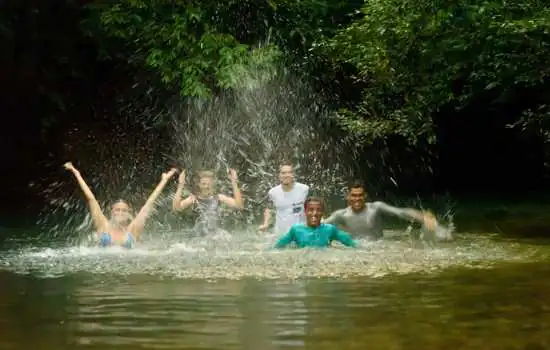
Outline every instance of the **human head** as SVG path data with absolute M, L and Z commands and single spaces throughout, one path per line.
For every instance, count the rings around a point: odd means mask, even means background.
M 289 162 L 282 162 L 279 168 L 279 180 L 281 184 L 286 186 L 291 185 L 294 181 L 294 172 L 293 165 Z
M 203 171 L 199 172 L 199 178 L 198 183 L 199 191 L 201 195 L 212 195 L 214 190 L 214 173 L 211 171 Z
M 315 227 L 320 225 L 321 219 L 324 213 L 325 204 L 323 198 L 314 196 L 312 196 L 307 198 L 304 204 L 304 208 L 306 217 L 306 222 L 308 226 L 313 226 Z
M 359 180 L 355 180 L 348 184 L 348 188 L 347 199 L 348 205 L 354 212 L 358 212 L 362 211 L 365 207 L 365 203 L 367 196 L 363 182 Z
M 117 225 L 121 226 L 125 226 L 129 224 L 133 218 L 131 206 L 125 201 L 119 198 L 111 207 L 111 221 Z

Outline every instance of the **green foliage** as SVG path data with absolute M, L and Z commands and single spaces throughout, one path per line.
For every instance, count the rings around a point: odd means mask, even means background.
M 217 89 L 237 88 L 250 73 L 265 70 L 268 77 L 273 73 L 274 64 L 285 56 L 299 57 L 305 53 L 315 39 L 334 30 L 337 24 L 346 19 L 345 13 L 351 7 L 348 1 L 313 0 L 227 1 L 176 1 L 158 0 L 152 1 L 127 0 L 119 2 L 97 1 L 88 6 L 89 15 L 84 25 L 90 35 L 96 39 L 104 57 L 118 57 L 140 68 L 145 67 L 161 75 L 163 83 L 178 88 L 183 96 L 207 96 Z
M 116 43 L 125 45 L 124 50 L 117 49 L 124 54 L 124 58 L 130 63 L 141 67 L 145 66 L 161 75 L 163 83 L 172 86 L 178 86 L 183 96 L 197 96 L 202 97 L 210 95 L 215 88 L 232 88 L 238 83 L 238 77 L 245 67 L 256 68 L 271 65 L 278 57 L 280 52 L 271 46 L 253 49 L 239 42 L 233 35 L 218 31 L 215 23 L 210 20 L 211 14 L 206 4 L 178 1 L 133 1 L 113 3 L 94 2 L 90 7 L 91 15 L 85 26 L 94 34 L 101 33 L 105 39 L 116 39 Z M 103 40 L 103 46 L 109 52 L 115 52 L 112 48 L 108 49 L 107 41 Z
M 432 0 L 367 0 L 362 10 L 363 18 L 343 29 L 331 39 L 320 43 L 321 52 L 331 58 L 335 66 L 352 65 L 357 70 L 352 79 L 363 86 L 362 101 L 354 110 L 343 110 L 337 117 L 343 127 L 370 141 L 390 134 L 403 136 L 413 143 L 422 138 L 433 143 L 435 139 L 432 116 L 444 106 L 465 107 L 475 99 L 490 92 L 498 97 L 515 89 L 541 84 L 550 74 L 550 9 L 545 1 L 485 1 L 463 0 L 450 1 Z

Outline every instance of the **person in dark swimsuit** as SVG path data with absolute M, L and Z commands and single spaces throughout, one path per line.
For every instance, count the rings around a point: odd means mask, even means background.
M 177 189 L 173 201 L 173 210 L 179 212 L 191 207 L 196 214 L 197 218 L 195 223 L 194 230 L 197 234 L 204 235 L 211 235 L 220 231 L 220 215 L 221 203 L 233 208 L 238 209 L 244 209 L 244 202 L 238 184 L 237 172 L 233 169 L 229 169 L 229 178 L 232 184 L 233 190 L 233 198 L 223 194 L 215 194 L 215 185 L 213 172 L 209 171 L 203 171 L 199 173 L 198 190 L 198 194 L 192 194 L 183 199 L 181 198 L 183 189 L 186 183 L 186 174 L 183 169 L 179 176 Z
M 88 202 L 90 212 L 96 231 L 99 246 L 105 247 L 115 245 L 131 248 L 138 241 L 143 230 L 147 219 L 150 215 L 154 207 L 155 202 L 158 198 L 169 180 L 176 173 L 176 169 L 173 169 L 168 172 L 162 174 L 161 180 L 146 202 L 135 217 L 132 214 L 132 209 L 128 203 L 123 200 L 119 200 L 112 205 L 111 210 L 111 215 L 109 219 L 105 216 L 93 193 L 79 172 L 72 164 L 69 162 L 64 164 L 65 169 L 73 173 Z

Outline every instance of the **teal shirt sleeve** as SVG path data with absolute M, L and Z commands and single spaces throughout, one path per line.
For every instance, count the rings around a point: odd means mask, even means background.
M 356 247 L 357 245 L 356 243 L 348 233 L 344 231 L 340 230 L 336 227 L 333 227 L 332 236 L 331 235 L 332 240 L 338 241 L 346 246 L 351 247 Z
M 291 227 L 289 231 L 283 236 L 278 240 L 274 246 L 275 249 L 283 248 L 284 247 L 291 243 L 295 238 L 294 231 L 294 227 Z

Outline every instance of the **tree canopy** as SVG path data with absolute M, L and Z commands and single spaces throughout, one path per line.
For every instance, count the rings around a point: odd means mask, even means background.
M 384 158 L 399 157 L 398 167 L 409 167 L 409 175 L 421 170 L 417 165 L 427 160 L 408 157 L 411 153 L 438 155 L 442 149 L 441 129 L 450 129 L 444 122 L 461 118 L 470 130 L 485 125 L 485 132 L 504 135 L 510 143 L 531 141 L 530 152 L 538 157 L 535 161 L 546 165 L 549 155 L 550 109 L 548 75 L 550 6 L 544 1 L 402 0 L 303 0 L 235 1 L 126 0 L 116 2 L 101 0 L 36 2 L 8 0 L 0 12 L 0 36 L 4 43 L 0 73 L 4 79 L 2 101 L 6 110 L 14 110 L 19 128 L 4 137 L 6 145 L 46 143 L 37 153 L 51 153 L 62 147 L 59 136 L 75 126 L 92 124 L 100 117 L 112 124 L 135 123 L 147 113 L 156 117 L 170 98 L 210 98 L 241 87 L 248 75 L 258 73 L 270 79 L 282 67 L 293 72 L 297 79 L 306 79 L 328 102 L 336 128 L 327 129 L 327 134 L 355 136 L 355 146 L 368 157 L 377 154 Z M 30 142 L 14 136 L 23 131 Z M 27 162 L 33 166 L 39 163 L 29 156 Z
M 433 115 L 448 105 L 458 109 L 464 108 L 483 95 L 491 94 L 490 103 L 503 103 L 519 90 L 546 84 L 549 71 L 550 20 L 548 3 L 541 1 L 453 1 L 423 0 L 417 1 L 395 0 L 368 0 L 361 10 L 363 17 L 341 30 L 333 37 L 320 43 L 321 50 L 331 57 L 334 65 L 351 64 L 356 70 L 352 78 L 357 83 L 362 83 L 362 100 L 354 109 L 342 109 L 337 116 L 345 128 L 363 135 L 370 140 L 389 134 L 397 134 L 413 142 L 422 137 L 435 143 Z
M 122 59 L 129 64 L 157 74 L 163 83 L 179 90 L 182 96 L 208 96 L 224 89 L 231 89 L 242 82 L 238 79 L 251 69 L 270 69 L 278 62 L 288 62 L 311 71 L 325 85 L 346 84 L 360 91 L 360 99 L 351 106 L 343 95 L 336 118 L 341 126 L 369 143 L 389 135 L 398 135 L 413 144 L 420 138 L 430 143 L 436 142 L 433 116 L 444 107 L 464 108 L 481 97 L 491 95 L 490 103 L 499 103 L 510 99 L 519 90 L 545 84 L 549 70 L 548 37 L 550 9 L 544 1 L 445 1 L 369 0 L 364 2 L 311 0 L 249 1 L 145 1 L 134 0 L 118 2 L 94 1 L 87 5 L 88 13 L 84 26 L 96 41 L 105 57 Z M 337 83 L 327 71 L 346 70 L 346 75 Z M 540 100 L 525 108 L 536 111 L 547 102 Z M 319 61 L 323 64 L 324 73 L 319 73 Z

